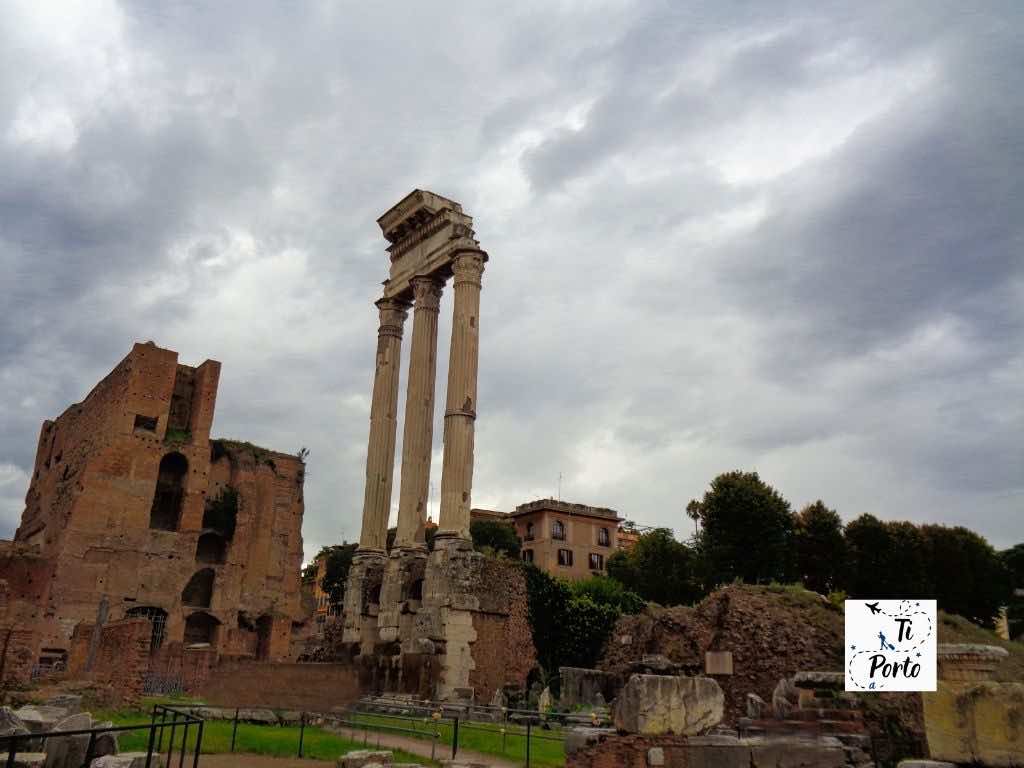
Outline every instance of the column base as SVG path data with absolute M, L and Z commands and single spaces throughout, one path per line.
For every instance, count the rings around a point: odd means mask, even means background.
M 353 657 L 360 654 L 372 653 L 377 641 L 377 617 L 379 610 L 382 583 L 386 562 L 383 552 L 376 550 L 357 550 L 349 571 L 343 603 L 343 620 L 342 643 L 346 653 Z
M 411 626 L 422 601 L 423 583 L 428 554 L 425 546 L 392 550 L 384 567 L 378 615 L 378 639 L 381 644 L 388 644 L 400 641 L 404 644 L 407 639 L 411 639 Z

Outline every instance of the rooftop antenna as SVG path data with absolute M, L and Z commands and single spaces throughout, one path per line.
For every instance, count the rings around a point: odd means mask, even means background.
M 559 472 L 558 479 L 558 494 L 557 498 L 560 503 L 561 500 L 561 492 L 562 478 L 562 474 L 563 473 Z

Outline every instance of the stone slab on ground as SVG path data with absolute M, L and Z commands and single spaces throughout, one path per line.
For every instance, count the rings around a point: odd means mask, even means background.
M 393 752 L 385 750 L 356 750 L 340 757 L 337 762 L 337 768 L 365 768 L 375 764 L 385 766 L 392 766 L 393 762 Z
M 17 752 L 13 764 L 14 768 L 41 768 L 45 765 L 46 757 L 46 753 L 28 752 Z M 0 752 L 0 765 L 6 766 L 9 759 L 10 752 Z
M 90 764 L 90 768 L 146 768 L 147 752 L 127 752 L 116 755 L 107 755 L 96 758 Z M 150 768 L 165 768 L 165 759 L 161 756 L 153 754 L 150 764 Z
M 631 677 L 616 699 L 613 714 L 615 727 L 620 731 L 650 735 L 670 733 L 681 735 L 692 735 L 700 733 L 721 722 L 724 712 L 724 693 L 716 681 L 706 677 L 685 677 L 635 674 Z
M 903 760 L 898 763 L 898 768 L 957 768 L 954 763 L 933 760 L 921 759 L 911 759 L 907 760 Z
M 47 755 L 46 768 L 66 768 L 83 765 L 88 747 L 89 735 L 76 735 L 74 736 L 48 736 L 44 742 L 44 751 Z M 90 713 L 79 713 L 68 717 L 62 720 L 53 728 L 57 731 L 69 731 L 86 730 L 92 728 L 92 719 Z
M 24 706 L 14 711 L 14 713 L 32 733 L 38 733 L 53 730 L 56 724 L 67 717 L 67 713 L 64 708 L 40 705 L 38 706 Z

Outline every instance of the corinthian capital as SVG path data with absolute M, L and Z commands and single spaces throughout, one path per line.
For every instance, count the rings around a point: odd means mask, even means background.
M 383 298 L 374 303 L 379 309 L 380 322 L 379 335 L 394 335 L 401 338 L 403 326 L 408 314 L 409 302 L 393 298 Z
M 452 265 L 454 276 L 454 282 L 456 286 L 464 282 L 480 285 L 485 263 L 487 259 L 487 255 L 483 250 L 468 250 L 457 251 L 453 258 Z
M 444 284 L 441 280 L 427 276 L 420 276 L 411 278 L 410 283 L 414 296 L 416 311 L 421 309 L 434 312 L 438 312 Z

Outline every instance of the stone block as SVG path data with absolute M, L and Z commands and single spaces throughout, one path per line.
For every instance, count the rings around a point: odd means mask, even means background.
M 621 731 L 651 735 L 670 733 L 681 735 L 699 734 L 722 721 L 724 710 L 724 694 L 717 682 L 710 678 L 648 675 L 633 675 L 623 688 L 615 702 L 613 717 L 616 728 Z
M 94 741 L 93 756 L 98 757 L 118 754 L 118 736 L 117 732 L 104 732 L 97 735 Z M 95 728 L 114 728 L 113 722 L 107 721 L 106 722 L 95 724 Z
M 820 689 L 837 690 L 842 691 L 845 686 L 845 680 L 843 672 L 819 671 L 802 671 L 796 673 L 793 678 L 793 685 L 799 689 L 810 689 L 815 690 Z
M 1024 683 L 966 682 L 951 682 L 940 680 L 937 692 L 923 693 L 925 729 L 931 757 L 937 760 L 958 763 L 977 763 L 994 768 L 1016 768 L 1024 765 L 1024 704 Z
M 68 716 L 82 712 L 82 696 L 74 694 L 60 694 L 45 701 L 45 705 L 63 709 Z
M 771 709 L 767 702 L 755 693 L 748 693 L 746 697 L 746 717 L 756 720 L 767 718 L 771 715 Z
M 653 768 L 660 767 L 665 765 L 665 757 L 663 748 L 659 747 L 650 747 L 647 752 L 647 765 Z
M 375 764 L 383 766 L 392 766 L 393 762 L 393 754 L 391 751 L 379 750 L 357 750 L 348 753 L 339 758 L 337 762 L 337 768 L 366 768 Z
M 58 723 L 67 717 L 65 710 L 59 707 L 43 706 L 24 706 L 13 712 L 33 734 L 53 730 Z
M 90 768 L 146 768 L 147 752 L 126 752 L 118 755 L 109 755 L 96 758 L 90 764 Z M 150 762 L 150 768 L 166 768 L 166 759 L 154 753 Z
M 709 675 L 733 675 L 733 657 L 731 651 L 707 651 L 705 654 L 705 673 Z
M 238 714 L 239 720 L 247 722 L 270 725 L 276 725 L 280 723 L 278 717 L 272 710 L 266 709 L 241 709 Z
M 809 766 L 816 768 L 841 768 L 845 763 L 845 753 L 841 745 L 828 746 L 812 741 L 803 741 L 799 739 L 779 739 L 751 746 L 751 768 L 805 768 Z
M 77 735 L 73 736 L 51 736 L 46 738 L 44 742 L 44 751 L 47 756 L 45 764 L 46 768 L 67 768 L 71 766 L 81 766 L 85 760 L 89 739 L 88 735 Z M 87 713 L 80 713 L 66 718 L 57 724 L 53 730 L 60 731 L 72 731 L 89 729 L 93 726 L 91 716 Z
M 565 735 L 564 744 L 564 750 L 567 755 L 578 751 L 599 743 L 602 737 L 606 737 L 615 733 L 614 729 L 602 728 L 580 727 L 576 727 L 568 730 Z
M 46 757 L 46 753 L 30 752 L 16 752 L 15 758 L 13 764 L 14 768 L 41 768 L 45 765 Z M 10 752 L 0 752 L 0 765 L 7 766 Z
M 923 759 L 910 759 L 900 761 L 897 768 L 956 768 L 955 764 L 947 762 Z

